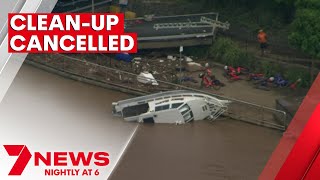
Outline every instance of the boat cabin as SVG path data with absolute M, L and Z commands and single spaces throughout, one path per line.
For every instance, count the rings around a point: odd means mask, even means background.
M 113 104 L 114 109 L 113 110 L 114 114 L 121 116 L 127 121 L 134 121 L 148 123 L 176 123 L 181 124 L 204 119 L 216 117 L 225 111 L 226 109 L 225 101 L 219 100 L 210 96 L 206 95 L 191 93 L 185 93 L 173 95 L 166 96 L 165 94 L 158 93 L 156 97 L 149 99 L 147 95 L 145 99 L 138 98 L 134 98 L 130 100 L 126 101 L 126 100 L 117 102 Z M 133 99 L 135 99 L 138 101 L 133 101 Z

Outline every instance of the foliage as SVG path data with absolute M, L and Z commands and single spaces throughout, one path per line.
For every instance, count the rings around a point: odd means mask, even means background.
M 264 61 L 260 62 L 259 61 L 258 69 L 257 67 L 256 72 L 262 73 L 266 75 L 264 76 L 271 77 L 276 75 L 274 74 L 279 74 L 277 73 L 283 74 L 283 67 L 282 67 L 278 64 L 273 63 Z
M 252 63 L 252 57 L 247 55 L 245 51 L 239 48 L 237 44 L 235 42 L 228 38 L 218 38 L 214 44 L 210 49 L 209 51 L 209 55 L 221 63 L 226 64 L 224 65 L 236 66 L 251 67 Z
M 180 2 L 183 1 L 185 2 L 201 4 L 203 8 L 198 10 L 203 11 L 218 11 L 222 15 L 221 17 L 228 21 L 232 24 L 238 24 L 247 28 L 251 31 L 255 31 L 263 26 L 265 30 L 266 29 L 278 28 L 285 25 L 284 23 L 289 24 L 292 20 L 295 11 L 294 0 L 231 0 L 199 0 L 195 2 L 194 0 L 179 0 Z
M 284 75 L 290 82 L 294 82 L 300 78 L 301 78 L 302 81 L 301 82 L 299 85 L 303 87 L 310 87 L 311 85 L 310 72 L 306 69 L 302 69 L 299 67 L 288 67 L 288 69 L 284 74 Z
M 297 10 L 295 19 L 292 24 L 292 32 L 289 37 L 290 43 L 300 49 L 304 52 L 316 58 L 320 58 L 320 9 L 320 0 L 298 0 L 296 4 L 298 9 Z

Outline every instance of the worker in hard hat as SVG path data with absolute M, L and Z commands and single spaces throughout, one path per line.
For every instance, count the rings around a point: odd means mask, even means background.
M 261 31 L 260 29 L 257 37 L 258 39 L 259 44 L 260 42 L 261 55 L 264 55 L 267 47 L 267 35 L 262 28 Z

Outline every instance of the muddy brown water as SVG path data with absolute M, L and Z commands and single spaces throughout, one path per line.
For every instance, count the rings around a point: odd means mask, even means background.
M 110 179 L 113 180 L 177 180 L 252 180 L 257 179 L 273 150 L 277 144 L 281 136 L 281 132 L 261 127 L 232 120 L 224 119 L 213 122 L 201 121 L 190 124 L 178 126 L 174 125 L 162 125 L 158 124 L 154 125 L 140 125 L 135 137 Z
M 165 125 L 159 124 L 151 125 L 141 124 L 118 165 L 109 179 L 114 180 L 205 180 L 246 179 L 244 180 L 256 179 L 262 170 L 273 150 L 277 144 L 282 134 L 281 132 L 245 123 L 227 119 L 220 119 L 214 122 L 202 121 L 184 125 Z M 43 72 L 30 66 L 24 65 L 20 72 L 28 77 L 33 77 L 34 82 L 40 81 L 44 82 L 42 91 L 36 91 L 35 95 L 29 95 L 35 98 L 43 94 L 52 96 L 56 94 L 57 97 L 63 96 L 64 102 L 68 106 L 70 111 L 80 113 L 85 118 L 77 123 L 86 124 L 88 119 L 98 124 L 90 124 L 89 126 L 98 126 L 102 130 L 105 123 L 103 119 L 107 120 L 115 127 L 113 131 L 129 131 L 135 124 L 123 122 L 121 119 L 114 121 L 110 111 L 105 110 L 111 107 L 111 102 L 130 97 L 129 95 L 70 80 Z M 35 91 L 34 85 L 30 85 L 23 81 L 24 77 L 18 75 L 17 79 L 20 83 L 18 89 L 25 88 Z M 90 117 L 97 116 L 98 113 L 100 121 L 88 118 Z M 46 104 L 55 107 L 55 101 Z M 9 91 L 8 96 L 14 92 Z M 111 137 L 109 137 L 98 137 L 107 139 Z M 114 137 L 113 144 L 114 142 L 118 138 Z M 45 79 L 50 81 L 45 83 Z M 20 88 L 20 84 L 25 86 Z M 105 127 L 106 132 L 109 127 Z M 123 138 L 119 137 L 118 139 L 123 140 Z

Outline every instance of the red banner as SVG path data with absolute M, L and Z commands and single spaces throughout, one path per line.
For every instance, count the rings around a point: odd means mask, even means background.
M 9 14 L 8 27 L 9 45 L 8 51 L 11 53 L 117 53 L 122 52 L 133 53 L 137 53 L 137 35 L 134 33 L 124 33 L 124 14 Z

